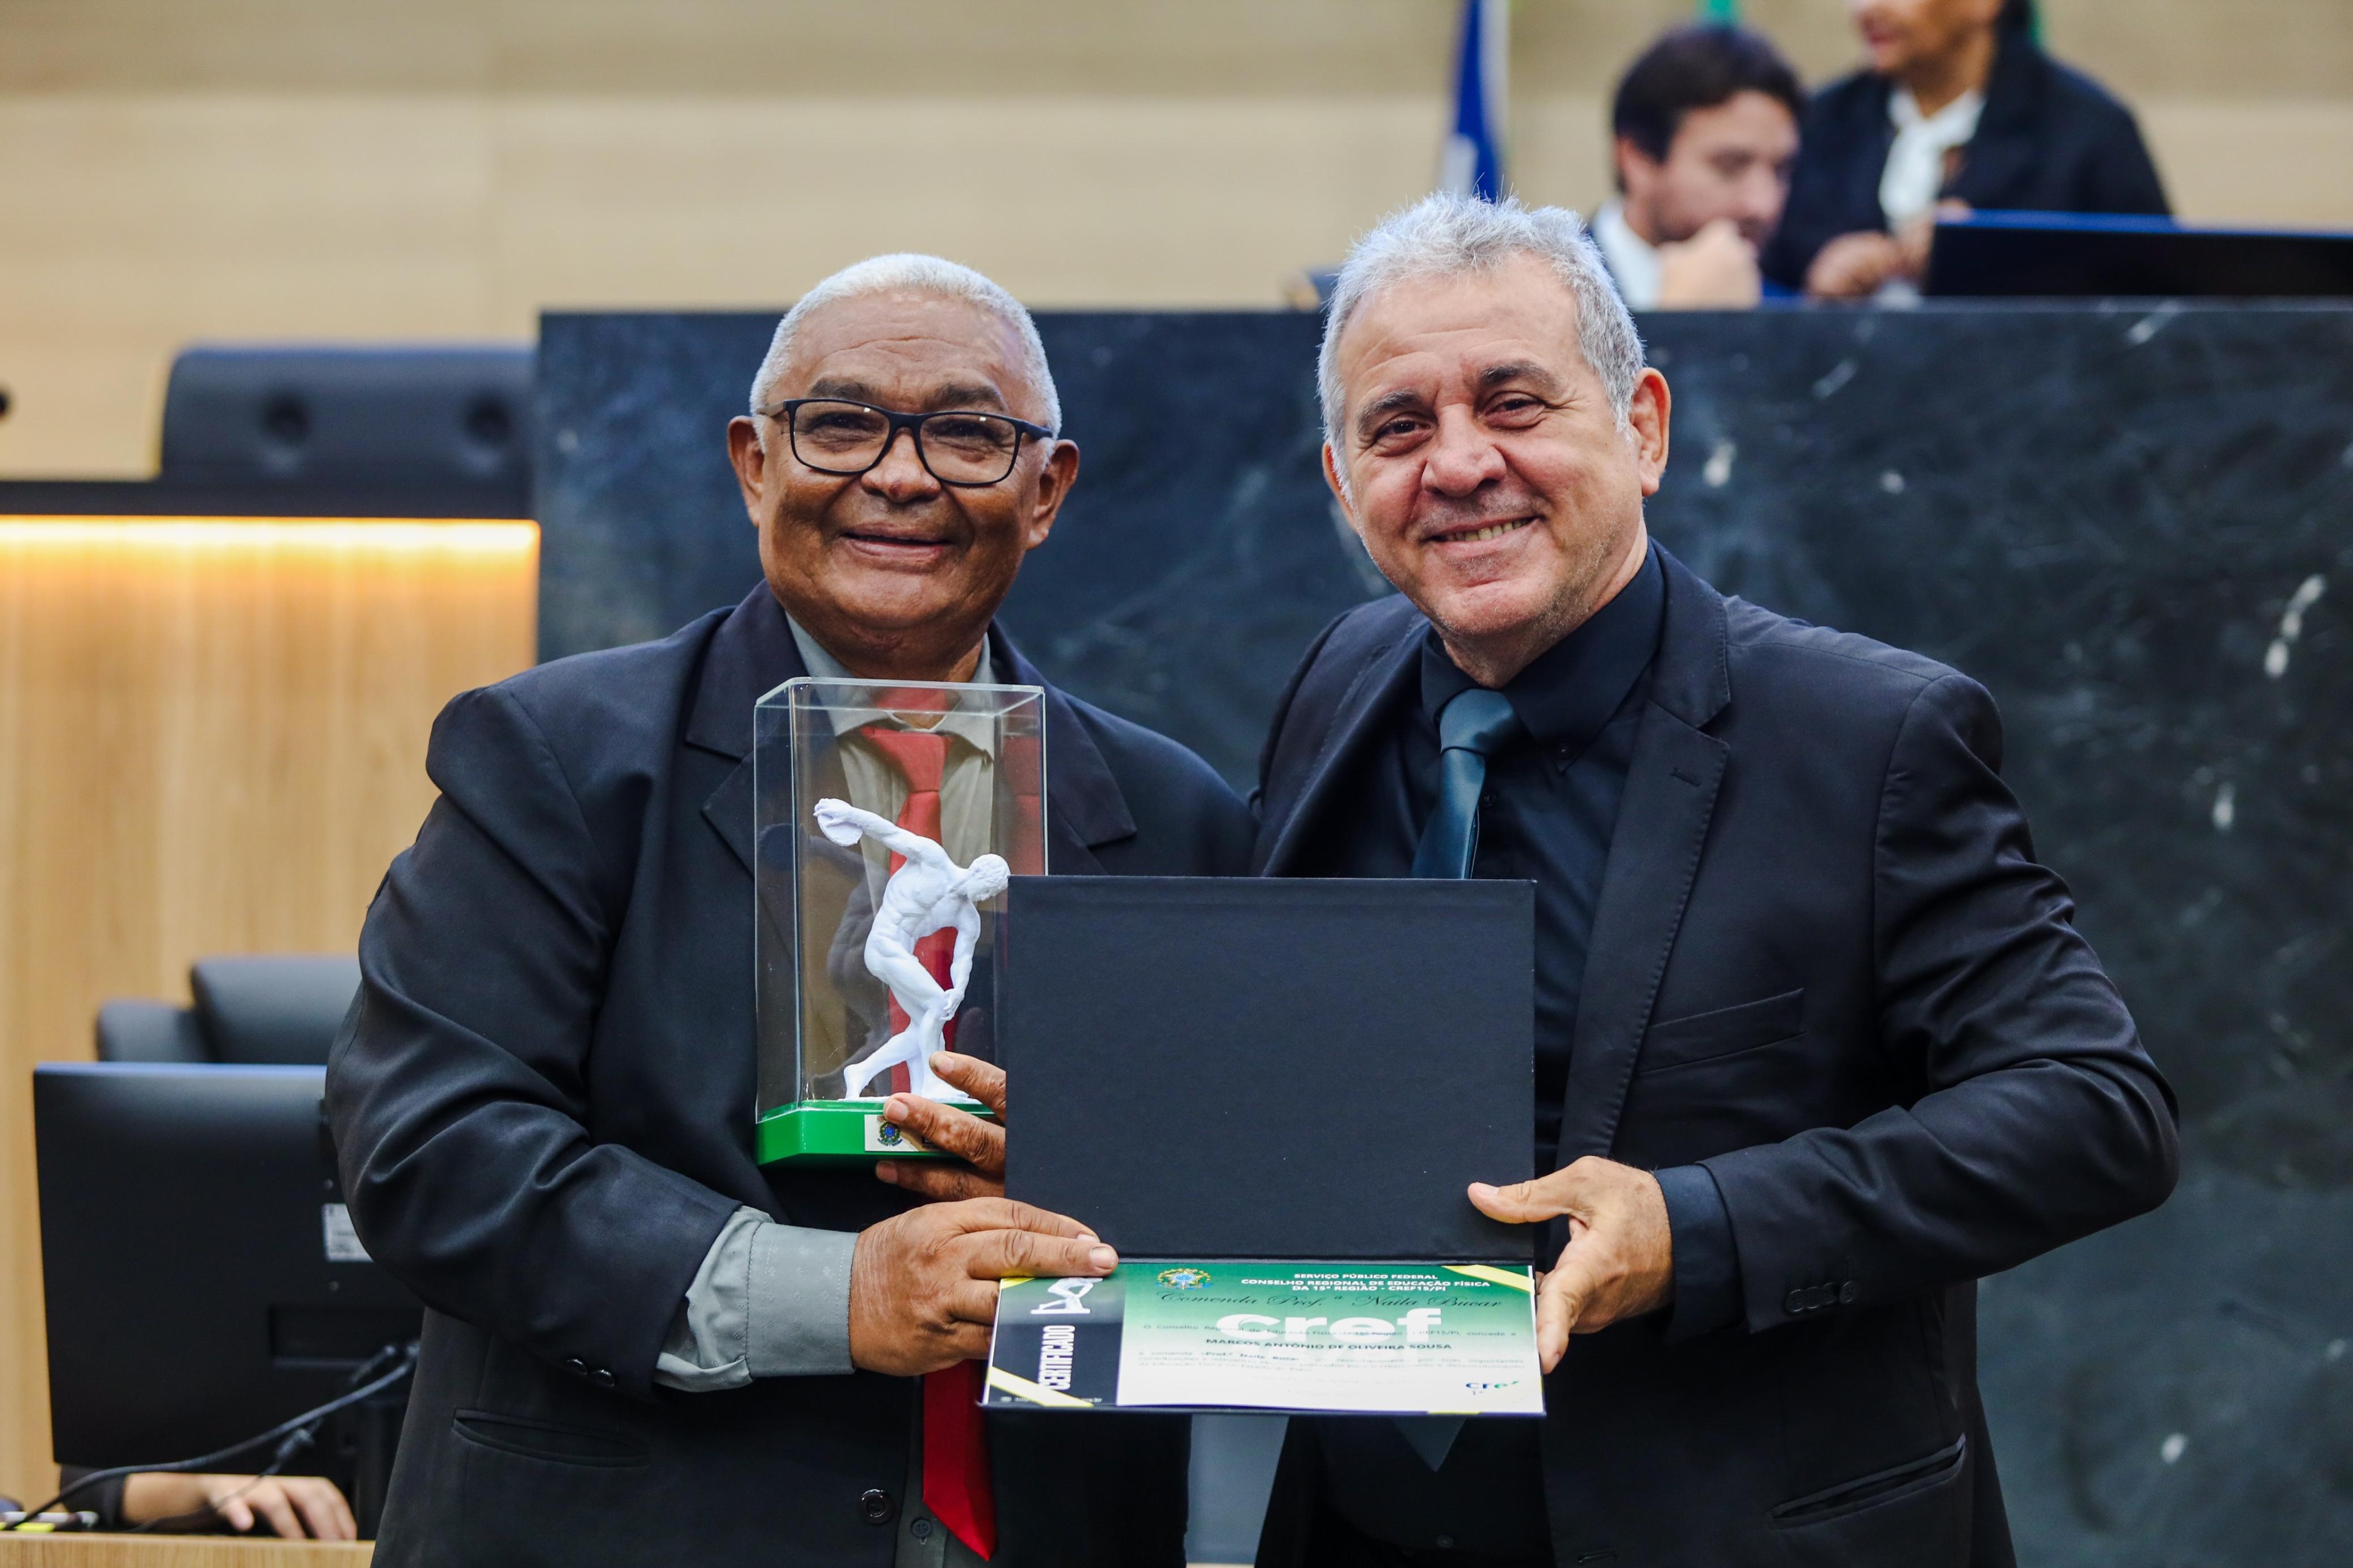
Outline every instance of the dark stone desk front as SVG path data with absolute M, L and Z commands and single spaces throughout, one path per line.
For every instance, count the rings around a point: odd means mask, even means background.
M 1673 464 L 1649 513 L 1659 538 L 1717 585 L 1787 613 L 1922 650 L 1985 681 L 2006 717 L 2009 777 L 2180 1097 L 2189 1156 L 2179 1194 L 2158 1214 L 1987 1282 L 1981 1306 L 1983 1379 L 2021 1562 L 2093 1565 L 2335 1563 L 2353 1533 L 2353 310 L 2131 305 L 1652 316 L 1642 326 L 1675 392 Z M 1332 616 L 1385 587 L 1336 521 L 1317 472 L 1312 315 L 1050 314 L 1040 320 L 1083 472 L 1052 542 L 1026 567 L 1005 619 L 1042 669 L 1077 693 L 1179 737 L 1246 786 L 1271 703 L 1298 651 Z M 753 539 L 723 457 L 724 420 L 742 409 L 773 315 L 549 316 L 541 341 L 538 486 L 543 538 L 543 651 L 549 656 L 663 633 L 757 581 Z

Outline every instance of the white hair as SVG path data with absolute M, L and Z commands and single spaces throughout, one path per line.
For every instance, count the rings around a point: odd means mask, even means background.
M 1621 429 L 1627 426 L 1633 390 L 1646 363 L 1641 341 L 1597 247 L 1576 212 L 1553 206 L 1526 209 L 1514 197 L 1495 203 L 1439 192 L 1389 215 L 1354 244 L 1334 288 L 1318 358 L 1318 386 L 1326 438 L 1337 458 L 1346 450 L 1341 437 L 1346 409 L 1336 367 L 1336 348 L 1354 314 L 1377 291 L 1398 281 L 1443 279 L 1492 270 L 1513 256 L 1528 255 L 1548 264 L 1575 299 L 1578 349 L 1602 383 Z
M 969 301 L 999 319 L 1013 330 L 1021 346 L 1021 369 L 1045 404 L 1047 427 L 1059 434 L 1061 419 L 1059 397 L 1036 325 L 1029 312 L 1004 289 L 976 270 L 937 257 L 911 252 L 874 256 L 834 273 L 806 292 L 781 319 L 751 387 L 750 408 L 755 414 L 772 402 L 772 393 L 788 361 L 797 331 L 809 314 L 827 304 L 849 298 L 900 290 L 915 291 Z

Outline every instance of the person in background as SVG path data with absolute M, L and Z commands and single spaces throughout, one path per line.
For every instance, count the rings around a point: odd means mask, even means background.
M 101 1530 L 185 1533 L 227 1530 L 243 1534 L 262 1527 L 284 1539 L 356 1540 L 356 1524 L 348 1503 L 334 1481 L 320 1477 L 273 1477 L 144 1471 L 99 1485 L 59 1504 L 58 1511 L 85 1510 L 98 1514 Z M 16 1500 L 0 1496 L 0 1514 L 21 1510 Z M 64 1476 L 69 1483 L 79 1473 L 69 1466 Z
M 1823 88 L 1809 109 L 1786 214 L 1762 260 L 1767 279 L 1820 298 L 1862 298 L 1921 278 L 1936 216 L 1973 209 L 2166 215 L 2170 208 L 2131 111 L 2094 80 L 2052 59 L 2034 39 L 2032 0 L 1848 0 L 1869 58 L 1868 68 Z
M 1590 230 L 1627 304 L 1634 310 L 1754 307 L 1763 291 L 1757 255 L 1778 224 L 1799 149 L 1804 98 L 1798 74 L 1766 38 L 1733 26 L 1677 26 L 1662 36 L 1630 65 L 1618 85 L 1611 112 L 1617 196 L 1596 213 Z

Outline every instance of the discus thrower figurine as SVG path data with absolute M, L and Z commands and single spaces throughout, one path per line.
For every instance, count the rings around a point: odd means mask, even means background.
M 875 1078 L 897 1064 L 908 1065 L 912 1091 L 934 1100 L 968 1101 L 973 1098 L 937 1077 L 930 1068 L 932 1054 L 944 1048 L 944 1026 L 955 1015 L 966 990 L 980 924 L 977 904 L 1004 891 L 1010 876 L 1008 861 L 994 854 L 978 855 L 968 868 L 957 866 L 935 841 L 836 798 L 818 801 L 812 813 L 828 840 L 845 847 L 869 837 L 902 858 L 903 864 L 888 878 L 864 947 L 866 969 L 887 987 L 910 1024 L 871 1055 L 845 1068 L 844 1099 L 859 1099 Z M 947 985 L 943 986 L 913 951 L 924 937 L 952 927 L 956 933 Z

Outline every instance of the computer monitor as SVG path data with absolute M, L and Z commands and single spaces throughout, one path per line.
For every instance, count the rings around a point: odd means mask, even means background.
M 2318 298 L 2353 296 L 2353 234 L 2322 231 L 2267 230 L 2184 226 L 2163 217 L 1987 211 L 1937 223 L 1922 291 L 1931 297 L 2029 297 Z
M 159 1463 L 202 1455 L 255 1435 L 348 1391 L 353 1373 L 385 1346 L 416 1340 L 422 1312 L 415 1298 L 366 1256 L 350 1228 L 322 1109 L 323 1070 L 318 1067 L 109 1063 L 42 1065 L 35 1069 L 34 1093 L 54 1452 L 60 1464 L 87 1468 Z M 296 1473 L 327 1473 L 369 1492 L 372 1464 L 347 1437 L 343 1455 L 311 1450 L 289 1464 Z M 220 1468 L 258 1469 L 269 1461 L 262 1448 Z

